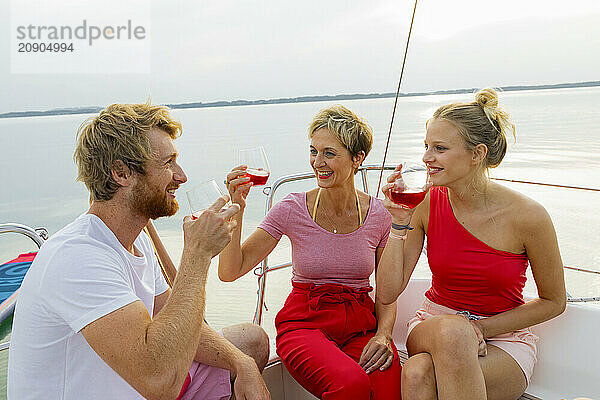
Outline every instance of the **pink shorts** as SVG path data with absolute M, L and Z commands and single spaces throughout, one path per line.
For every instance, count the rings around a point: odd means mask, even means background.
M 225 369 L 210 366 L 193 361 L 189 373 L 190 382 L 185 393 L 178 398 L 182 400 L 226 400 L 231 398 L 231 392 L 230 371 Z
M 537 350 L 536 344 L 538 337 L 529 330 L 531 329 L 527 328 L 499 335 L 486 339 L 486 344 L 498 347 L 507 353 L 515 360 L 522 370 L 528 383 L 533 372 L 534 367 L 537 360 L 536 356 Z M 446 307 L 425 299 L 421 308 L 416 313 L 415 317 L 409 320 L 407 324 L 408 328 L 407 333 L 407 339 L 414 327 L 425 320 L 433 316 L 451 314 L 456 314 L 457 310 Z

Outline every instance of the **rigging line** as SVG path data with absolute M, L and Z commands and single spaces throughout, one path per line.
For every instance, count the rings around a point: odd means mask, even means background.
M 385 163 L 390 141 L 394 119 L 395 114 L 403 76 L 410 41 L 417 5 L 418 0 L 415 0 L 414 7 L 407 39 L 404 54 L 402 66 L 397 89 L 394 104 L 386 145 L 379 178 L 378 185 L 375 198 L 378 196 L 381 184 Z
M 150 223 L 142 229 L 148 235 L 162 273 L 169 287 L 172 288 L 173 284 L 177 271 L 174 266 L 164 246 L 161 242 L 155 227 Z
M 596 188 L 592 188 L 575 186 L 563 185 L 547 183 L 528 181 L 500 178 L 494 178 L 496 177 L 490 179 L 496 180 L 517 183 L 529 184 L 536 185 L 554 187 L 561 188 L 574 189 L 600 192 L 600 189 Z
M 563 268 L 570 270 L 581 272 L 585 272 L 589 273 L 596 274 L 600 275 L 600 271 L 591 269 L 573 266 L 564 265 Z

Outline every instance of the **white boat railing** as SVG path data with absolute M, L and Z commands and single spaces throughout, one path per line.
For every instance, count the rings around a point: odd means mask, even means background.
M 48 237 L 48 233 L 46 229 L 42 227 L 38 228 L 32 228 L 28 226 L 16 223 L 6 223 L 4 224 L 0 224 L 0 234 L 5 233 L 17 233 L 22 234 L 28 237 L 35 242 L 39 249 L 44 242 Z

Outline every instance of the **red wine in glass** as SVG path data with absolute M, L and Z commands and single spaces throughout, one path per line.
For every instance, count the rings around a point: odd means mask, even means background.
M 254 186 L 264 185 L 267 181 L 270 175 L 269 171 L 267 171 L 260 169 L 256 169 L 248 168 L 246 171 L 245 177 L 249 177 Z
M 390 198 L 394 203 L 410 209 L 416 207 L 425 197 L 427 191 L 415 191 L 411 190 L 401 191 L 396 191 L 392 188 L 390 191 Z
M 214 180 L 210 180 L 201 183 L 192 189 L 187 191 L 186 194 L 190 207 L 192 220 L 196 220 L 201 213 L 211 206 L 216 200 L 224 195 L 223 191 Z
M 420 163 L 406 162 L 402 164 L 401 177 L 397 178 L 389 193 L 390 200 L 394 203 L 410 209 L 414 208 L 423 201 L 430 185 L 429 178 L 426 166 Z
M 239 151 L 239 163 L 247 166 L 245 177 L 249 177 L 254 186 L 258 186 L 266 184 L 270 174 L 270 169 L 264 148 L 261 146 L 249 149 L 243 149 Z

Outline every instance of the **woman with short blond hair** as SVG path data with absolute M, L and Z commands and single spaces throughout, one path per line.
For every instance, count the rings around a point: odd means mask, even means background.
M 369 278 L 375 269 L 389 232 L 391 219 L 381 201 L 355 189 L 353 177 L 372 147 L 372 133 L 368 124 L 343 106 L 335 106 L 319 111 L 309 128 L 310 148 L 310 164 L 316 175 L 318 187 L 305 193 L 291 193 L 273 207 L 254 233 L 240 246 L 242 218 L 246 197 L 251 185 L 244 176 L 246 166 L 237 167 L 228 174 L 227 181 L 231 199 L 242 208 L 237 218 L 238 225 L 231 242 L 219 255 L 219 276 L 226 281 L 232 281 L 249 272 L 274 249 L 282 235 L 287 235 L 292 243 L 293 289 L 275 320 L 277 331 L 277 352 L 290 373 L 299 383 L 316 396 L 323 399 L 387 400 L 400 398 L 400 365 L 391 336 L 395 317 L 395 304 L 384 305 L 371 299 Z

